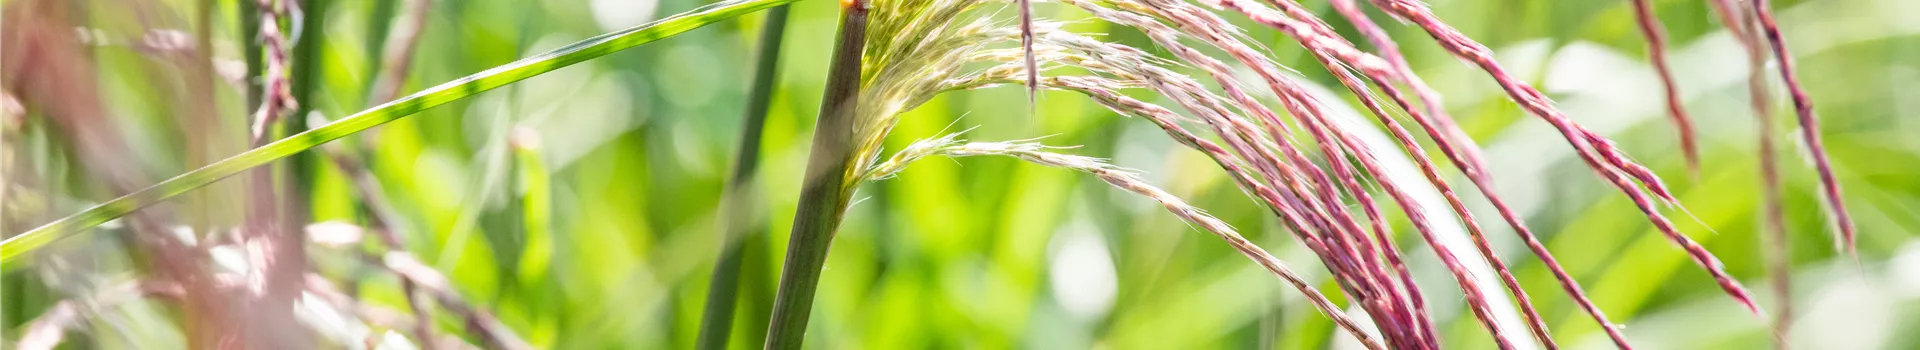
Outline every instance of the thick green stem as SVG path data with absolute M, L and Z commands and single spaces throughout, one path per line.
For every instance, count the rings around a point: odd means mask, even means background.
M 786 5 L 769 10 L 760 35 L 759 50 L 747 108 L 744 114 L 733 173 L 723 193 L 721 216 L 733 219 L 722 223 L 721 252 L 713 271 L 696 348 L 701 349 L 725 349 L 729 339 L 737 298 L 742 246 L 766 230 L 765 220 L 757 211 L 750 208 L 755 186 L 754 176 L 758 165 L 760 144 L 765 118 L 771 104 L 773 88 L 778 74 L 777 67 L 789 10 Z
M 843 0 L 841 24 L 816 126 L 785 262 L 779 283 L 765 349 L 799 349 L 802 343 L 815 292 L 831 241 L 844 213 L 848 196 L 848 175 L 855 156 L 852 140 L 861 81 L 861 58 L 865 42 L 868 8 L 865 0 Z

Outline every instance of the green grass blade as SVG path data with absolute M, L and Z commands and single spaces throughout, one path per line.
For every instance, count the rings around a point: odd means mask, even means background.
M 347 117 L 333 123 L 288 137 L 180 175 L 149 187 L 85 210 L 0 242 L 0 264 L 7 263 L 56 240 L 120 217 L 139 209 L 209 184 L 235 174 L 433 107 L 472 96 L 485 91 L 608 54 L 672 36 L 713 23 L 798 0 L 728 0 L 631 28 L 599 35 L 553 50 L 445 83 Z
M 722 221 L 720 252 L 714 267 L 696 343 L 696 350 L 725 350 L 732 334 L 742 260 L 743 245 L 754 244 L 768 229 L 764 215 L 752 209 L 756 183 L 755 177 L 760 157 L 761 140 L 767 115 L 772 103 L 774 88 L 777 84 L 778 64 L 790 8 L 784 6 L 768 10 L 759 40 L 759 50 L 747 108 L 744 114 L 732 175 L 722 193 L 720 214 L 731 219 Z

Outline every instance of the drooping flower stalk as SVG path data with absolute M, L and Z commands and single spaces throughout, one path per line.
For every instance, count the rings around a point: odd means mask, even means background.
M 1352 243 L 1353 241 L 1351 237 L 1339 236 L 1335 236 L 1339 239 L 1327 241 L 1331 243 L 1336 243 L 1336 246 L 1343 249 L 1347 249 L 1348 254 L 1344 255 L 1350 257 L 1354 255 L 1350 249 L 1357 245 Z M 1352 273 L 1347 271 L 1342 267 L 1350 266 L 1350 263 L 1342 264 L 1342 262 L 1329 262 L 1329 264 L 1336 274 L 1347 273 L 1343 276 L 1356 276 Z M 1315 238 L 1310 238 L 1303 241 L 1314 247 Z M 1379 315 L 1386 315 L 1393 316 L 1390 314 L 1376 311 L 1374 314 Z M 1224 137 L 1228 137 L 1229 142 L 1233 140 L 1234 136 L 1228 135 L 1223 135 Z M 1308 210 L 1309 212 L 1320 213 L 1324 213 L 1324 211 L 1316 210 Z M 1175 46 L 1175 50 L 1181 50 L 1176 52 L 1185 52 L 1179 48 L 1181 47 Z M 1184 58 L 1189 58 L 1191 61 L 1191 56 L 1185 55 L 1187 54 L 1182 54 Z M 1289 211 L 1281 210 L 1282 215 L 1287 215 L 1285 214 Z M 1376 261 L 1371 261 L 1376 267 L 1379 262 Z M 1325 217 L 1319 222 L 1328 222 Z M 1229 85 L 1225 88 L 1233 89 L 1232 85 Z M 1365 294 L 1367 291 L 1359 291 L 1359 293 Z M 1276 206 L 1282 209 L 1287 208 L 1282 206 Z M 1386 331 L 1394 331 L 1394 329 L 1390 328 Z M 1211 59 L 1205 59 L 1201 62 L 1205 62 Z M 1320 206 L 1316 206 L 1316 208 L 1325 208 Z M 1202 108 L 1203 111 L 1207 108 Z M 1111 16 L 1104 16 L 1107 17 L 1113 17 Z M 1167 40 L 1161 40 L 1163 42 Z M 1307 226 L 1305 225 L 1299 225 L 1302 226 Z M 1348 227 L 1353 227 L 1351 226 L 1345 226 Z M 1380 273 L 1374 273 L 1377 274 L 1382 274 Z M 1257 111 L 1258 109 L 1254 109 Z M 1366 247 L 1370 247 L 1370 245 Z
M 1413 0 L 1372 0 L 1375 5 L 1399 17 L 1414 23 L 1426 31 L 1451 54 L 1486 71 L 1518 105 L 1556 127 L 1594 171 L 1601 174 L 1603 178 L 1628 177 L 1640 181 L 1647 191 L 1667 202 L 1677 202 L 1656 175 L 1643 166 L 1633 162 L 1609 142 L 1595 142 L 1605 139 L 1573 122 L 1555 108 L 1545 94 L 1513 76 L 1494 60 L 1491 50 L 1471 39 L 1436 17 L 1422 4 Z M 1626 182 L 1621 191 L 1639 192 L 1631 182 Z
M 1197 137 L 1176 124 L 1177 116 L 1170 110 L 1134 99 L 1102 87 L 1112 84 L 1090 83 L 1088 79 L 1069 77 L 1062 77 L 1048 80 L 1055 82 L 1052 86 L 1085 94 L 1104 106 L 1123 114 L 1141 117 L 1153 122 L 1178 141 L 1209 156 L 1239 183 L 1252 196 L 1265 202 L 1269 208 L 1296 229 L 1292 230 L 1312 252 L 1325 257 L 1329 249 L 1320 241 L 1307 236 L 1301 213 L 1296 210 L 1297 204 L 1289 205 L 1284 203 L 1298 203 L 1297 199 L 1282 199 L 1282 194 L 1267 186 L 1261 184 L 1242 167 L 1233 161 L 1228 151 L 1213 142 Z M 1338 307 L 1326 302 L 1316 300 L 1314 304 L 1321 312 L 1365 344 L 1377 343 L 1369 335 L 1350 320 L 1346 319 Z M 1317 293 L 1308 284 L 1295 282 L 1280 271 L 1273 271 L 1279 274 L 1312 300 Z
M 1786 336 L 1789 332 L 1793 315 L 1791 284 L 1791 247 L 1784 220 L 1784 208 L 1774 135 L 1776 131 L 1767 104 L 1767 94 L 1762 83 L 1750 84 L 1750 96 L 1753 102 L 1758 129 L 1758 142 L 1764 213 L 1764 229 L 1767 242 L 1770 285 L 1776 301 L 1773 325 L 1776 338 L 1776 348 L 1783 350 L 1787 348 Z M 1761 66 L 1756 64 L 1751 67 L 1750 78 L 1764 79 Z
M 1497 274 L 1521 310 L 1536 340 L 1549 349 L 1558 349 L 1549 333 L 1543 319 L 1535 309 L 1528 294 L 1522 289 L 1505 262 L 1497 255 L 1471 212 L 1441 177 L 1433 163 L 1405 129 L 1396 122 L 1356 77 L 1336 64 L 1333 59 L 1324 55 L 1316 55 L 1335 75 L 1346 86 L 1357 93 L 1363 105 L 1385 126 L 1407 154 L 1415 158 L 1415 163 L 1429 182 L 1444 198 L 1465 227 L 1475 247 Z M 1418 211 L 1409 198 L 1390 181 L 1380 181 L 1403 207 L 1408 207 L 1409 216 Z M 1373 174 L 1385 172 L 1370 159 L 1363 157 L 1362 161 Z M 1349 135 L 1342 135 L 1343 142 L 1355 143 Z M 1427 238 L 1432 243 L 1435 238 Z
M 1650 198 L 1632 183 L 1638 179 L 1647 191 L 1668 202 L 1676 201 L 1651 172 L 1630 161 L 1608 142 L 1593 142 L 1604 139 L 1574 123 L 1552 106 L 1543 93 L 1514 77 L 1494 61 L 1490 50 L 1465 36 L 1433 15 L 1422 5 L 1412 0 L 1372 0 L 1375 5 L 1419 26 L 1456 57 L 1478 66 L 1489 74 L 1520 106 L 1554 126 L 1575 147 L 1575 153 L 1599 175 L 1625 194 L 1635 205 L 1668 239 L 1681 247 L 1695 263 L 1707 271 L 1730 297 L 1756 315 L 1764 314 L 1744 287 L 1725 270 L 1723 265 L 1706 249 L 1680 232 L 1658 209 Z
M 993 155 L 1010 156 L 1040 165 L 1086 172 L 1117 188 L 1146 197 L 1160 204 L 1171 213 L 1183 220 L 1222 239 L 1239 252 L 1303 293 L 1311 303 L 1341 327 L 1354 334 L 1364 347 L 1375 350 L 1385 350 L 1379 342 L 1361 330 L 1357 324 L 1339 312 L 1339 308 L 1281 260 L 1246 239 L 1230 226 L 1175 196 L 1145 182 L 1131 172 L 1094 158 L 1047 152 L 1045 146 L 1024 142 L 981 142 L 961 143 L 953 134 L 944 137 L 918 142 L 895 154 L 893 158 L 870 169 L 867 178 L 886 178 L 917 159 L 936 155 L 954 157 Z M 1084 93 L 1118 111 L 1127 110 L 1158 122 L 1170 122 L 1161 112 L 1171 112 L 1133 100 L 1102 88 L 1055 80 L 1049 86 Z M 1208 141 L 1182 138 L 1197 145 Z
M 1118 94 L 1112 88 L 1145 84 L 1141 82 L 1124 82 L 1091 77 L 1064 76 L 1042 78 L 1043 85 L 1059 89 L 1082 92 L 1120 113 L 1139 116 L 1154 121 L 1177 140 L 1206 153 L 1225 169 L 1255 197 L 1269 203 L 1298 203 L 1298 200 L 1283 200 L 1277 192 L 1255 180 L 1257 172 L 1247 170 L 1223 147 L 1192 135 L 1179 126 L 1176 121 L 1182 118 L 1168 110 Z M 1155 75 L 1161 79 L 1177 80 L 1158 84 L 1159 91 L 1180 95 L 1191 104 L 1208 105 L 1217 98 L 1201 91 L 1181 90 L 1198 87 L 1180 77 L 1159 75 L 1170 73 L 1164 71 L 1140 72 L 1154 59 L 1137 50 L 1122 46 L 1099 43 L 1083 37 L 1044 31 L 1038 42 L 1048 43 L 1037 47 L 1037 56 L 1048 62 L 1058 62 L 1082 66 L 1099 72 L 1132 78 L 1145 78 L 1139 74 Z M 1024 66 L 1017 63 L 990 69 L 984 72 L 949 80 L 941 90 L 976 88 L 1001 83 L 1024 83 Z M 1316 307 L 1366 344 L 1378 344 L 1366 332 L 1340 314 L 1339 308 L 1325 302 L 1316 302 Z M 1018 51 L 1003 55 L 995 50 L 976 55 L 979 59 L 1014 62 L 1020 60 L 1025 53 Z M 1286 205 L 1270 205 L 1272 209 L 1289 223 L 1304 226 L 1296 212 Z M 914 154 L 903 150 L 890 161 L 875 167 L 884 169 L 901 162 L 902 154 Z M 1085 51 L 1075 54 L 1058 52 L 1056 44 L 1065 44 Z M 1309 248 L 1317 252 L 1326 251 L 1316 238 L 1304 241 Z M 885 175 L 870 172 L 865 178 L 881 177 Z M 1318 291 L 1302 290 L 1312 298 Z M 1287 271 L 1273 271 L 1286 278 Z M 1195 107 L 1202 111 L 1214 111 L 1207 107 Z M 1307 287 L 1302 280 L 1295 287 Z M 1245 247 L 1252 247 L 1251 243 L 1239 243 Z M 1307 231 L 1295 230 L 1298 235 Z
M 1763 221 L 1770 287 L 1775 295 L 1773 326 L 1775 349 L 1789 349 L 1787 336 L 1794 311 L 1791 296 L 1791 244 L 1786 231 L 1781 177 L 1779 170 L 1776 140 L 1777 133 L 1771 99 L 1767 84 L 1766 62 L 1768 55 L 1760 42 L 1763 38 L 1752 28 L 1758 24 L 1754 17 L 1740 15 L 1752 11 L 1734 5 L 1726 0 L 1717 0 L 1710 3 L 1723 18 L 1736 21 L 1724 24 L 1740 43 L 1748 59 L 1748 83 L 1749 100 L 1757 127 L 1757 142 L 1762 191 Z
M 1789 97 L 1795 108 L 1796 120 L 1800 128 L 1800 135 L 1814 161 L 1821 182 L 1823 194 L 1834 225 L 1839 233 L 1839 246 L 1849 255 L 1857 257 L 1855 226 L 1841 196 L 1842 191 L 1833 171 L 1823 143 L 1818 121 L 1815 115 L 1811 101 L 1795 73 L 1795 63 L 1788 50 L 1772 13 L 1769 0 L 1751 0 L 1749 4 L 1758 26 L 1753 28 L 1765 38 L 1774 59 L 1777 70 L 1789 93 Z
M 1290 164 L 1311 174 L 1308 178 L 1316 190 L 1308 193 L 1319 193 L 1320 208 L 1329 214 L 1338 216 L 1335 220 L 1348 234 L 1332 236 L 1341 239 L 1334 242 L 1351 256 L 1366 259 L 1377 259 L 1376 255 L 1360 251 L 1371 249 L 1370 245 L 1364 245 L 1352 240 L 1353 235 L 1363 231 L 1345 210 L 1330 210 L 1342 206 L 1336 194 L 1341 192 L 1333 189 L 1334 181 L 1289 143 L 1276 126 L 1283 125 L 1279 118 L 1237 87 L 1224 64 L 1193 49 L 1179 43 L 1172 29 L 1160 26 L 1154 21 L 1135 18 L 1121 22 L 1149 29 L 1149 36 L 1160 46 L 1173 51 L 1176 55 L 1208 72 L 1232 98 L 1228 100 L 1242 110 L 1253 114 L 1268 127 L 1268 134 L 1284 154 Z M 1377 261 L 1371 261 L 1366 265 L 1374 275 L 1384 275 Z M 1214 112 L 1210 115 L 1223 116 L 1229 114 L 1215 106 L 1207 106 Z M 1372 280 L 1367 280 L 1371 289 L 1382 290 L 1387 288 Z M 1249 128 L 1240 128 L 1237 135 L 1258 134 Z M 1328 159 L 1340 159 L 1334 151 L 1323 146 L 1330 153 Z M 1356 187 L 1343 188 L 1348 193 L 1360 193 Z M 1329 162 L 1329 166 L 1337 168 L 1343 166 L 1343 162 Z M 1309 108 L 1296 103 L 1293 108 Z M 1371 201 L 1363 197 L 1358 199 L 1364 203 Z M 1120 17 L 1109 12 L 1108 17 Z
M 1311 24 L 1300 22 L 1289 22 L 1285 29 L 1295 29 L 1287 32 L 1308 47 L 1312 51 L 1339 75 L 1347 74 L 1342 66 L 1333 63 L 1327 53 L 1326 42 L 1336 40 L 1320 33 L 1331 32 L 1318 30 L 1307 31 L 1311 29 L 1323 28 L 1324 24 Z M 1504 262 L 1500 262 L 1497 256 L 1491 255 L 1491 249 L 1484 244 L 1480 244 L 1482 253 L 1502 276 L 1508 287 L 1509 291 L 1515 294 L 1517 300 L 1521 301 L 1523 311 L 1527 311 L 1528 319 L 1533 321 L 1535 332 L 1544 344 L 1552 344 L 1550 338 L 1544 336 L 1544 327 L 1527 302 L 1528 298 L 1506 271 Z M 1275 90 L 1275 93 L 1286 98 L 1297 100 L 1310 101 L 1311 97 L 1306 95 L 1296 84 L 1282 78 L 1270 70 L 1259 68 L 1272 66 L 1264 62 L 1242 62 L 1256 68 Z M 1482 322 L 1494 335 L 1502 348 L 1510 347 L 1500 330 L 1493 322 L 1482 296 L 1477 294 L 1469 294 L 1470 302 Z M 1324 149 L 1330 148 L 1323 144 L 1348 137 L 1344 136 L 1329 136 L 1325 130 L 1326 123 L 1317 112 L 1310 109 L 1305 113 L 1294 113 L 1305 120 L 1309 130 L 1313 132 L 1317 140 L 1322 140 Z M 1424 214 L 1416 212 L 1417 206 L 1410 205 L 1411 199 L 1403 195 L 1395 195 L 1398 190 L 1397 186 L 1383 181 L 1389 192 L 1407 210 L 1409 215 L 1419 218 L 1415 220 L 1416 226 L 1429 241 L 1436 239 L 1425 225 Z M 1439 249 L 1439 245 L 1434 245 L 1436 251 L 1455 273 L 1456 278 L 1461 280 L 1463 288 L 1474 288 L 1474 284 L 1469 279 L 1464 266 L 1457 263 L 1457 258 L 1452 258 L 1451 253 Z M 1215 27 L 1224 27 L 1223 21 L 1213 17 L 1209 14 L 1194 9 L 1187 12 L 1193 17 L 1213 18 L 1213 21 L 1189 24 L 1196 26 L 1206 26 L 1213 23 Z M 1462 215 L 1477 242 L 1484 243 L 1483 235 L 1480 235 L 1477 225 L 1471 219 L 1471 214 Z M 1356 91 L 1363 99 L 1363 103 L 1369 104 L 1378 114 L 1377 102 L 1372 101 L 1363 87 L 1359 87 Z M 1155 5 L 1179 8 L 1180 5 L 1161 2 Z M 1252 51 L 1242 48 L 1238 50 L 1229 49 L 1230 52 L 1239 52 Z M 1250 55 L 1234 55 L 1246 61 Z M 1353 84 L 1358 84 L 1348 76 L 1346 82 Z M 1369 169 L 1369 173 L 1378 173 L 1379 169 Z M 1237 6 L 1249 6 L 1237 3 L 1224 5 Z M 1378 60 L 1374 59 L 1371 63 L 1378 67 Z M 1440 187 L 1445 194 L 1450 192 Z M 1282 20 L 1286 17 L 1275 17 Z M 1179 18 L 1183 16 L 1169 16 Z
M 1462 144 L 1461 157 L 1454 162 L 1467 162 L 1463 167 L 1478 169 L 1486 166 L 1476 142 L 1461 129 L 1446 110 L 1442 97 L 1412 70 L 1411 66 L 1398 48 L 1398 44 L 1356 4 L 1355 0 L 1331 0 L 1333 7 L 1357 29 L 1359 33 L 1373 45 L 1379 56 L 1387 61 L 1396 73 L 1391 75 L 1393 80 L 1406 85 L 1425 108 L 1423 110 L 1445 132 L 1432 134 L 1436 144 Z M 1276 4 L 1290 4 L 1293 2 L 1276 2 Z M 1338 35 L 1329 31 L 1329 35 Z M 1292 6 L 1286 6 L 1291 10 Z
M 1575 278 L 1571 276 L 1510 206 L 1494 192 L 1492 180 L 1482 172 L 1481 168 L 1474 168 L 1464 161 L 1465 155 L 1448 143 L 1436 142 L 1443 153 L 1450 158 L 1489 201 L 1500 215 L 1558 281 L 1563 290 L 1586 313 L 1593 318 L 1614 343 L 1621 349 L 1632 349 L 1619 325 L 1612 322 L 1591 300 Z M 1442 183 L 1436 171 L 1430 170 L 1432 162 L 1422 151 L 1408 150 L 1418 158 L 1416 162 L 1429 177 L 1429 181 L 1437 184 Z M 1440 132 L 1434 122 L 1416 112 L 1408 113 L 1434 140 L 1441 140 Z M 1383 93 L 1391 97 L 1403 110 L 1412 111 L 1412 107 L 1400 92 L 1389 84 L 1376 84 Z M 1389 118 L 1381 118 L 1383 122 L 1403 144 L 1411 144 L 1411 136 L 1403 134 L 1405 129 Z M 1449 192 L 1449 202 L 1459 214 L 1467 211 Z
M 1367 289 L 1359 289 L 1352 283 L 1342 283 L 1352 296 L 1365 300 L 1379 293 L 1375 284 L 1358 278 L 1372 278 L 1370 274 L 1355 270 L 1355 261 L 1340 259 L 1355 257 L 1350 253 L 1335 254 L 1330 249 L 1345 251 L 1354 246 L 1347 237 L 1314 236 L 1308 232 L 1327 232 L 1334 218 L 1326 217 L 1326 208 L 1307 204 L 1320 201 L 1301 201 L 1299 182 L 1281 179 L 1301 179 L 1291 170 L 1279 170 L 1271 153 L 1249 148 L 1267 149 L 1271 146 L 1249 145 L 1247 135 L 1260 133 L 1257 128 L 1233 116 L 1217 104 L 1221 99 L 1206 92 L 1189 79 L 1164 70 L 1148 68 L 1154 60 L 1131 48 L 1099 42 L 1069 34 L 1049 33 L 1039 40 L 1050 45 L 1064 45 L 1078 50 L 1075 54 L 1041 53 L 1049 61 L 1068 63 L 1137 81 L 1126 82 L 1087 77 L 1048 77 L 1043 79 L 1047 86 L 1082 92 L 1123 114 L 1145 115 L 1182 143 L 1206 152 L 1234 177 L 1250 195 L 1268 204 L 1299 239 L 1326 262 L 1331 270 L 1345 281 L 1361 281 Z M 1119 95 L 1109 89 L 1123 86 L 1145 86 L 1172 97 L 1217 131 L 1235 150 L 1230 153 L 1227 148 L 1192 136 L 1173 121 L 1180 118 L 1172 112 Z M 974 77 L 949 84 L 954 88 L 973 88 L 1000 81 L 1017 82 L 1022 69 L 1017 64 L 993 69 Z M 989 52 L 981 57 L 1017 60 L 1021 53 L 1005 55 Z M 1277 191 L 1261 183 L 1271 179 L 1290 184 Z M 1241 161 L 1268 163 L 1256 171 L 1241 165 Z M 1380 303 L 1362 301 L 1363 305 L 1375 310 Z M 1370 312 L 1377 315 L 1393 315 L 1396 311 Z M 1337 307 L 1323 312 L 1338 313 Z M 1355 329 L 1356 336 L 1367 337 Z M 1395 335 L 1388 334 L 1391 342 Z
M 1231 90 L 1229 90 L 1229 94 L 1231 94 Z M 1384 81 L 1384 79 L 1381 80 Z M 1229 88 L 1231 88 L 1230 86 Z
M 1648 57 L 1661 83 L 1668 113 L 1678 132 L 1683 154 L 1690 172 L 1698 173 L 1699 158 L 1695 130 L 1692 122 L 1686 111 L 1666 56 L 1666 34 L 1650 0 L 1632 0 L 1636 22 L 1642 35 L 1647 40 Z
M 1365 149 L 1348 146 L 1335 147 L 1325 142 L 1325 133 L 1315 132 L 1323 153 L 1327 153 L 1333 167 L 1345 190 L 1366 210 L 1377 244 L 1360 244 L 1366 251 L 1359 254 L 1367 259 L 1375 277 L 1367 282 L 1392 286 L 1392 276 L 1377 269 L 1381 264 L 1372 250 L 1380 249 L 1399 275 L 1400 283 L 1389 297 L 1398 299 L 1385 306 L 1404 306 L 1396 309 L 1373 308 L 1373 314 L 1398 318 L 1385 323 L 1401 325 L 1385 329 L 1391 334 L 1398 331 L 1404 342 L 1431 346 L 1435 339 L 1431 332 L 1431 321 L 1426 315 L 1424 304 L 1417 287 L 1412 281 L 1382 224 L 1382 219 L 1371 197 L 1355 182 L 1352 169 L 1346 167 L 1342 147 L 1355 149 L 1357 153 L 1366 153 Z M 1155 5 L 1171 10 L 1157 13 L 1173 20 L 1188 32 L 1229 53 L 1242 63 L 1251 67 L 1272 87 L 1294 85 L 1276 72 L 1275 64 L 1226 33 L 1233 30 L 1216 17 L 1193 8 L 1175 3 L 1162 2 Z M 1318 102 L 1298 92 L 1297 88 L 1277 88 L 1290 91 L 1282 94 L 1282 103 L 1296 116 L 1309 116 L 1303 122 L 1315 130 L 1323 130 L 1325 122 L 1318 118 Z M 1292 159 L 1305 159 L 1292 146 L 1284 144 L 1290 132 L 1283 130 L 1286 123 L 1270 113 L 1257 113 L 1269 128 L 1269 136 L 1283 144 Z M 1224 87 L 1235 86 L 1225 68 L 1215 63 L 1204 64 Z M 1126 7 L 1153 12 L 1153 7 L 1130 3 L 1120 3 Z M 1179 47 L 1177 43 L 1170 44 L 1161 39 L 1161 46 Z M 1349 241 L 1358 232 L 1343 236 Z M 1209 62 L 1213 60 L 1189 58 L 1194 61 Z M 1265 110 L 1254 106 L 1255 111 Z
M 1403 110 L 1433 139 L 1436 145 L 1477 188 L 1528 247 L 1553 274 L 1567 294 L 1588 314 L 1593 317 L 1616 345 L 1624 350 L 1631 348 L 1619 326 L 1608 319 L 1602 311 L 1586 296 L 1583 288 L 1557 261 L 1544 245 L 1497 193 L 1480 157 L 1477 144 L 1463 133 L 1445 112 L 1439 102 L 1438 95 L 1414 74 L 1397 48 L 1397 44 L 1351 0 L 1332 0 L 1334 7 L 1369 39 L 1381 56 L 1393 65 L 1397 75 L 1390 78 L 1409 86 L 1426 106 L 1425 115 L 1415 108 L 1399 90 L 1378 73 L 1360 66 L 1354 67 L 1374 81 L 1376 86 Z M 1408 152 L 1424 160 L 1415 163 L 1424 168 L 1432 164 L 1423 154 Z M 1392 130 L 1405 130 L 1388 118 L 1381 121 Z M 1396 132 L 1394 137 L 1404 144 L 1411 144 L 1412 139 Z M 1441 184 L 1431 173 L 1422 169 L 1430 175 L 1430 182 Z M 1284 6 L 1291 10 L 1298 6 Z

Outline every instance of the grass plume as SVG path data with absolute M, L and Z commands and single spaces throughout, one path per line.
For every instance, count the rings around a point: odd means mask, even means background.
M 1414 72 L 1399 45 L 1358 0 L 1330 0 L 1331 10 L 1354 27 L 1346 35 L 1295 0 L 1059 0 L 1058 10 L 1086 12 L 1089 20 L 1140 33 L 1122 43 L 1040 17 L 1032 0 L 844 0 L 838 33 L 778 293 L 770 311 L 763 346 L 783 350 L 803 347 L 823 266 L 853 194 L 863 183 L 892 176 L 916 160 L 932 157 L 1001 156 L 1088 174 L 1118 189 L 1148 198 L 1196 229 L 1206 230 L 1298 292 L 1344 334 L 1370 349 L 1438 349 L 1451 329 L 1485 332 L 1497 348 L 1559 347 L 1535 302 L 1511 270 L 1520 255 L 1502 258 L 1475 211 L 1448 176 L 1463 174 L 1552 276 L 1561 290 L 1621 349 L 1633 346 L 1500 193 L 1478 144 L 1461 129 L 1436 91 Z M 697 338 L 673 337 L 701 348 L 724 348 L 731 335 L 742 264 L 736 241 L 763 227 L 749 209 L 761 128 L 776 89 L 773 78 L 788 0 L 730 0 L 630 29 L 602 35 L 369 108 L 331 123 L 293 107 L 295 102 L 338 101 L 339 94 L 315 95 L 297 85 L 286 99 L 285 84 L 317 85 L 321 74 L 289 73 L 283 24 L 301 21 L 288 0 L 243 0 L 243 32 L 263 31 L 252 67 L 262 86 L 242 88 L 256 97 L 248 127 L 256 148 L 0 242 L 0 260 L 10 264 L 50 243 L 246 170 L 267 174 L 261 166 L 438 105 L 738 15 L 776 7 L 765 26 L 734 169 L 721 195 L 720 230 L 721 247 Z M 1323 267 L 1334 284 L 1320 288 L 1207 212 L 1099 158 L 1070 154 L 1031 141 L 965 142 L 956 134 L 934 136 L 900 150 L 883 149 L 906 113 L 949 91 L 1015 86 L 1024 88 L 1031 109 L 1044 88 L 1083 96 L 1115 113 L 1150 123 L 1174 141 L 1207 157 L 1270 219 Z M 1366 4 L 1425 33 L 1447 53 L 1492 78 L 1504 96 L 1555 131 L 1589 170 L 1628 199 L 1665 238 L 1711 275 L 1725 293 L 1754 313 L 1766 316 L 1712 253 L 1683 233 L 1664 215 L 1681 204 L 1661 177 L 1608 139 L 1563 114 L 1545 94 L 1507 71 L 1487 48 L 1437 17 L 1419 0 L 1367 0 Z M 479 305 L 467 303 L 442 275 L 411 257 L 393 224 L 402 219 L 355 154 L 329 149 L 367 212 L 367 231 L 379 234 L 386 251 L 356 251 L 360 267 L 396 275 L 414 318 L 385 321 L 431 348 L 459 345 L 458 335 L 499 349 L 529 346 Z M 1806 100 L 1764 1 L 1708 0 L 1749 53 L 1755 118 L 1762 123 L 1760 147 L 1774 285 L 1783 302 L 1772 316 L 1782 345 L 1789 317 L 1787 248 L 1775 141 L 1765 88 L 1767 56 L 1775 57 L 1794 100 L 1803 137 L 1816 153 L 1826 200 L 1848 253 L 1856 240 Z M 548 282 L 566 248 L 549 202 L 579 192 L 552 186 L 529 131 L 499 125 L 490 142 L 514 142 L 514 163 L 527 191 L 523 215 L 527 243 L 500 268 L 526 280 Z M 412 0 L 388 9 L 406 8 L 390 34 L 382 23 L 369 38 L 386 38 L 387 45 L 369 45 L 367 62 L 382 62 L 379 75 L 364 83 L 369 101 L 382 103 L 404 86 L 430 1 Z M 1699 165 L 1694 136 L 1665 57 L 1668 46 L 1649 0 L 1632 3 L 1691 172 Z M 331 289 L 326 278 L 304 267 L 292 274 L 309 282 L 285 284 L 373 318 L 383 314 Z M 1295 51 L 1339 85 L 1333 98 L 1274 55 L 1274 51 Z M 1419 286 L 1409 265 L 1429 252 L 1401 250 L 1425 243 L 1452 284 Z M 275 141 L 268 129 L 289 112 L 326 125 Z M 468 206 L 455 217 L 454 261 L 481 207 Z M 437 334 L 431 303 L 438 301 L 444 314 L 465 324 L 465 334 Z M 293 65 L 319 54 L 317 39 L 294 49 Z M 1457 303 L 1431 302 L 1429 292 L 1456 289 L 1464 295 Z M 1275 30 L 1289 49 L 1275 50 L 1253 30 Z M 1437 312 L 1476 325 L 1448 325 L 1435 320 L 1435 305 L 1466 309 Z M 548 328 L 526 332 L 542 345 L 555 343 Z M 304 199 L 287 196 L 288 212 L 303 212 Z M 539 294 L 515 290 L 504 299 Z M 510 324 L 522 310 L 504 310 Z

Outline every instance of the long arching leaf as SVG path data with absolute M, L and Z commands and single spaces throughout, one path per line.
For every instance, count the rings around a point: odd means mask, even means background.
M 139 209 L 212 183 L 232 175 L 430 108 L 472 96 L 485 91 L 598 57 L 672 36 L 713 23 L 799 0 L 728 0 L 631 28 L 599 35 L 541 54 L 523 59 L 442 84 L 347 117 L 327 125 L 291 136 L 183 174 L 138 191 L 93 207 L 0 242 L 0 264 L 4 264 L 56 240 L 120 217 Z

